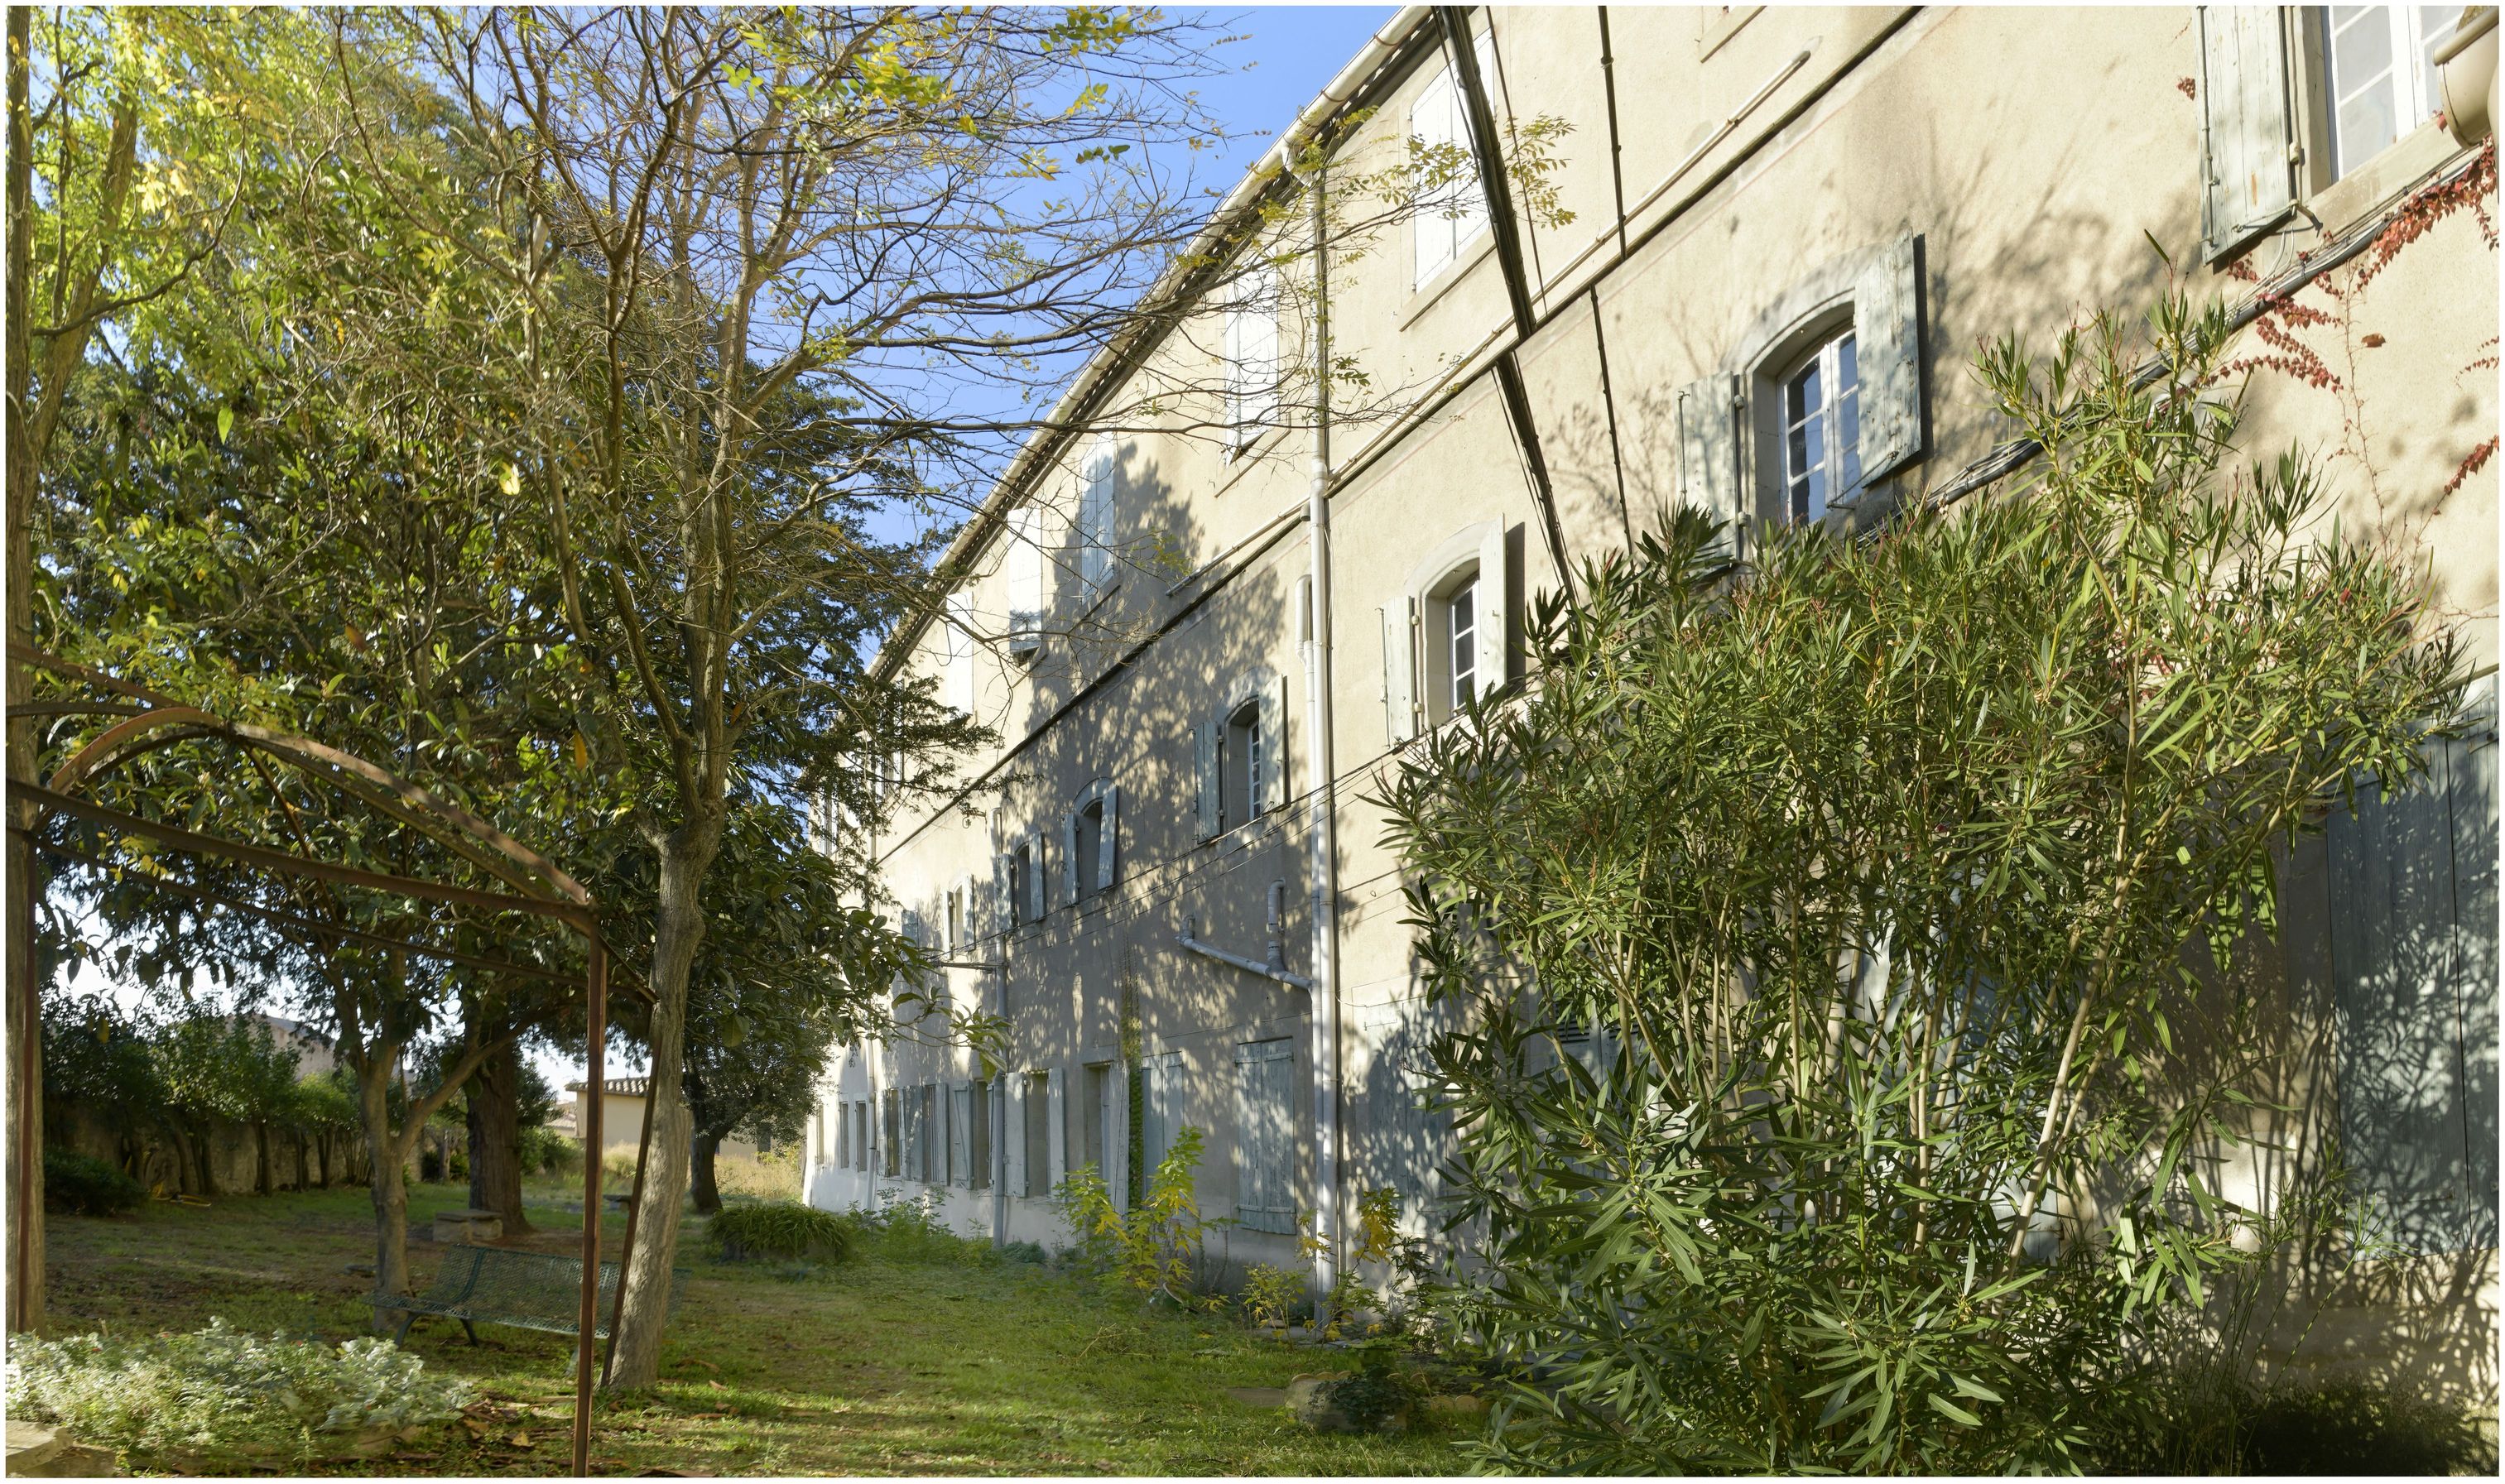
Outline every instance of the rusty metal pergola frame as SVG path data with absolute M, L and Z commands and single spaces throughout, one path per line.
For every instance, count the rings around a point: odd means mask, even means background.
M 328 942 L 358 941 L 582 991 L 586 1017 L 585 1172 L 572 1461 L 575 1474 L 587 1476 L 591 1399 L 598 1353 L 602 1146 L 610 957 L 589 893 L 551 862 L 473 814 L 368 760 L 319 742 L 226 719 L 105 673 L 12 643 L 8 660 L 86 687 L 88 698 L 39 700 L 9 708 L 9 718 L 117 718 L 40 786 L 11 782 L 9 795 L 38 811 L 35 828 L 9 825 L 35 852 L 95 870 L 118 867 L 70 845 L 42 838 L 41 821 L 68 816 L 193 857 L 214 857 L 266 875 L 309 879 L 494 913 L 522 913 L 555 922 L 582 936 L 586 968 L 581 975 L 520 961 L 409 940 L 266 906 L 168 877 L 136 876 L 147 887 L 262 919 L 284 933 Z M 140 756 L 184 741 L 202 738 L 233 748 L 274 795 L 278 791 L 263 760 L 274 760 L 318 787 L 360 801 L 437 841 L 510 890 L 496 891 L 379 872 L 142 819 L 84 797 L 91 785 Z M 18 1159 L 9 1192 L 13 1221 L 31 1220 L 25 1185 L 40 1157 L 31 1109 L 15 1104 L 33 1089 L 40 1035 L 21 1037 L 12 1091 Z M 652 1130 L 652 1103 L 647 1098 L 610 1322 L 610 1350 L 598 1368 L 604 1380 L 617 1341 Z M 12 932 L 11 985 L 30 1029 L 41 1025 L 33 950 L 34 892 L 29 889 Z M 31 1254 L 20 1224 L 16 1252 L 21 1270 Z M 20 1293 L 38 1275 L 17 1270 L 9 1276 Z

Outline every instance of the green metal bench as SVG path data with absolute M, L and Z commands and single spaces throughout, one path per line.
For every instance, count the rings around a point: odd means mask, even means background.
M 458 1319 L 472 1344 L 478 1343 L 474 1323 L 488 1323 L 567 1334 L 578 1334 L 582 1268 L 581 1258 L 503 1248 L 464 1244 L 448 1248 L 433 1284 L 422 1295 L 372 1294 L 369 1301 L 379 1312 L 398 1311 L 400 1318 L 393 1341 L 403 1342 L 416 1318 L 429 1315 Z M 605 1260 L 601 1265 L 594 1336 L 607 1339 L 617 1291 L 619 1264 Z M 685 1268 L 674 1269 L 669 1307 L 675 1311 Z

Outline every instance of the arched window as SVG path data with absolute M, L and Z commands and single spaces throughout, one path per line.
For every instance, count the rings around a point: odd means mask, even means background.
M 1195 729 L 1195 755 L 1198 774 L 1199 838 L 1211 839 L 1286 804 L 1286 698 L 1280 678 L 1265 666 L 1244 671 L 1225 692 L 1214 716 Z
M 1063 904 L 1068 905 L 1111 889 L 1115 884 L 1118 854 L 1118 788 L 1111 780 L 1099 779 L 1080 791 L 1063 821 Z
M 1389 740 L 1398 742 L 1442 724 L 1508 680 L 1508 594 L 1512 584 L 1511 536 L 1504 521 L 1493 520 L 1469 526 L 1438 546 L 1414 569 L 1401 598 L 1384 610 L 1385 698 Z

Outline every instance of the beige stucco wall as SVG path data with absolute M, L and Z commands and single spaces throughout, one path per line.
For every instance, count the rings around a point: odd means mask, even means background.
M 2100 306 L 2136 317 L 2172 279 L 2197 297 L 2239 298 L 2246 285 L 2200 264 L 2198 32 L 2191 9 L 1926 9 L 1767 8 L 1732 30 L 1713 9 L 1613 9 L 1616 176 L 1596 11 L 1504 8 L 1492 13 L 1500 109 L 1570 123 L 1554 185 L 1572 221 L 1528 226 L 1539 327 L 1520 352 L 1570 560 L 1619 548 L 1679 495 L 1672 394 L 1733 357 L 1753 324 L 1820 265 L 1913 232 L 1921 235 L 1929 447 L 1897 480 L 1901 495 L 1945 482 L 2001 435 L 1967 367 L 1978 344 L 2014 333 L 2040 346 Z M 1305 500 L 1311 435 L 1292 427 L 1229 459 L 1203 429 L 1213 399 L 1181 397 L 1122 439 L 1114 588 L 1091 611 L 1055 610 L 1056 633 L 1033 664 L 977 653 L 978 711 L 1003 740 L 965 759 L 960 804 L 895 820 L 879 841 L 893 897 L 926 912 L 963 876 L 990 896 L 994 854 L 1030 828 L 1045 830 L 1056 883 L 1047 918 L 953 955 L 1002 963 L 1003 972 L 949 970 L 952 995 L 1008 1014 L 1014 1069 L 1068 1068 L 1067 1146 L 1076 1148 L 1078 1067 L 1117 1058 L 1126 985 L 1144 1051 L 1182 1050 L 1191 1072 L 1188 1119 L 1211 1129 L 1203 1206 L 1223 1216 L 1234 1199 L 1232 1045 L 1274 1035 L 1298 1038 L 1297 1086 L 1313 1076 L 1306 993 L 1179 950 L 1172 940 L 1190 915 L 1205 938 L 1258 959 L 1268 885 L 1285 882 L 1287 965 L 1310 971 L 1305 791 L 1315 784 L 1294 603 L 1310 555 L 1301 524 L 1237 550 Z M 1480 520 L 1511 526 L 1525 593 L 1556 585 L 1521 458 L 1490 376 L 1472 371 L 1449 399 L 1422 395 L 1510 323 L 1499 270 L 1485 234 L 1446 273 L 1415 286 L 1406 227 L 1331 265 L 1334 348 L 1364 366 L 1379 398 L 1334 434 L 1331 520 L 1347 1192 L 1384 1184 L 1426 1188 L 1382 1047 L 1419 1015 L 1397 879 L 1365 793 L 1388 755 L 1379 607 L 1396 606 L 1425 552 Z M 2303 332 L 2342 380 L 2336 391 L 2258 376 L 2243 443 L 2256 456 L 2293 442 L 2319 452 L 2345 521 L 2424 556 L 2479 664 L 2496 656 L 2496 468 L 2440 494 L 2459 459 L 2498 424 L 2493 347 L 2497 260 L 2466 215 L 2435 228 L 2326 329 Z M 1206 844 L 1195 841 L 1192 733 L 1233 678 L 1255 665 L 1287 678 L 1291 807 Z M 811 1199 L 857 1206 L 913 1186 L 854 1171 L 829 1148 L 838 1101 L 878 1105 L 885 1087 L 973 1077 L 967 1053 L 866 1047 L 842 1058 L 808 1153 Z M 2455 148 L 2431 124 L 2339 184 L 2309 192 L 2309 212 L 2246 256 L 2268 272 L 2370 213 Z M 1096 778 L 1119 783 L 1120 880 L 1110 897 L 1060 905 L 1058 818 Z M 1067 1239 L 1047 1205 L 964 1186 L 930 1192 L 961 1228 L 1048 1242 Z M 1442 66 L 1430 52 L 1383 97 L 1337 165 L 1354 177 L 1402 149 L 1409 104 Z M 1161 347 L 1135 387 L 1210 377 L 1218 336 L 1204 322 Z M 996 542 L 971 584 L 978 615 L 1007 608 Z M 1312 1190 L 1314 1106 L 1298 1094 L 1299 1187 Z M 1039 496 L 1066 514 L 1076 485 L 1075 448 Z M 1233 1255 L 1288 1261 L 1286 1239 L 1237 1233 Z M 913 673 L 936 673 L 936 628 L 917 637 Z M 2493 1258 L 2470 1305 L 2492 1333 Z

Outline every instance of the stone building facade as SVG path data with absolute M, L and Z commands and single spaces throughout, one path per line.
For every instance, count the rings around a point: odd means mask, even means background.
M 1241 226 L 1268 200 L 1267 268 L 1171 287 L 1184 313 L 1165 336 L 1107 350 L 1074 383 L 1061 414 L 1084 431 L 1035 439 L 947 555 L 951 597 L 879 656 L 999 730 L 949 797 L 902 801 L 874 842 L 888 891 L 949 966 L 925 993 L 1006 1017 L 1008 1071 L 984 1081 L 970 1052 L 907 1040 L 841 1051 L 810 1129 L 808 1197 L 830 1208 L 923 1196 L 957 1228 L 1005 1240 L 1067 1241 L 1048 1192 L 1089 1163 L 1124 1193 L 1186 1125 L 1206 1131 L 1197 1185 L 1204 1214 L 1236 1218 L 1228 1260 L 1293 1264 L 1299 1212 L 1330 1221 L 1374 1186 L 1430 1205 L 1448 1132 L 1415 1107 L 1415 1048 L 1436 1024 L 1417 986 L 1399 884 L 1368 783 L 1470 689 L 1521 675 L 1520 615 L 1566 566 L 1630 542 L 1679 501 L 1742 521 L 1864 521 L 1969 482 L 2000 434 L 1967 369 L 1978 345 L 2013 333 L 2040 345 L 2102 306 L 2135 316 L 2170 282 L 2229 302 L 2346 243 L 2410 194 L 2479 167 L 2495 34 L 2435 61 L 2495 14 L 2430 8 L 1815 8 L 1404 9 L 1284 134 L 1330 140 L 1318 183 L 1264 161 L 1220 213 Z M 2335 1034 L 2306 1105 L 2452 1264 L 2411 1295 L 2356 1301 L 2414 1313 L 2447 1378 L 2491 1388 L 2496 1220 L 2494 667 L 2497 604 L 2496 464 L 2460 473 L 2496 428 L 2497 256 L 2472 212 L 2442 220 L 2304 338 L 2337 373 L 2331 390 L 2263 373 L 2248 392 L 2247 448 L 2313 447 L 2343 497 L 2342 520 L 2422 553 L 2482 671 L 2489 726 L 2445 751 L 2431 791 L 2335 821 L 2287 874 L 2290 1006 L 2316 1006 Z M 1464 179 L 1444 205 L 1311 251 L 1307 189 L 1366 178 L 1421 141 L 1474 151 L 1487 137 L 1546 139 L 1551 167 L 1517 180 Z M 1372 390 L 1325 412 L 1297 375 L 1323 336 Z

